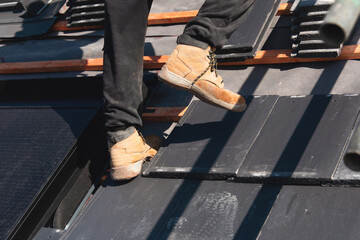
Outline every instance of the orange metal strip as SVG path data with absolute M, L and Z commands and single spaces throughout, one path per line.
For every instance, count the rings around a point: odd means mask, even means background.
M 290 56 L 292 49 L 282 50 L 268 50 L 258 51 L 255 57 L 242 62 L 238 62 L 220 63 L 224 66 L 241 65 L 248 65 L 271 64 L 283 64 L 288 63 L 311 62 L 328 61 L 345 60 L 360 59 L 360 45 L 349 45 L 343 47 L 342 51 L 339 57 L 333 58 L 293 58 Z
M 103 25 L 93 26 L 74 27 L 69 28 L 68 26 L 67 28 L 67 21 L 65 20 L 59 20 L 54 23 L 50 30 L 51 32 L 62 31 L 81 31 L 90 30 L 101 29 L 105 27 Z
M 198 11 L 199 10 L 195 10 L 193 11 L 171 12 L 149 14 L 148 21 L 148 25 L 153 25 L 170 24 L 181 23 L 185 23 L 189 21 L 197 15 Z
M 145 69 L 159 69 L 165 64 L 169 57 L 168 55 L 164 55 L 162 56 L 144 56 L 143 60 L 144 68 Z
M 167 24 L 186 23 L 197 15 L 198 11 L 194 9 L 194 11 L 169 12 L 163 13 L 159 13 L 149 14 L 148 21 L 148 25 L 158 25 Z M 61 20 L 55 23 L 52 27 L 50 31 L 72 31 L 87 30 L 100 29 L 104 27 L 103 25 L 95 26 L 74 27 L 68 28 L 67 25 L 67 21 Z M 289 15 L 290 13 L 289 11 L 293 3 L 281 3 L 278 10 L 277 15 Z
M 151 121 L 164 122 L 171 121 L 175 122 L 179 121 L 182 116 L 183 116 L 187 109 L 187 107 L 147 107 L 146 110 L 142 115 L 143 120 L 146 121 Z M 150 112 L 146 112 L 147 111 L 152 111 Z
M 290 15 L 290 10 L 293 4 L 294 3 L 284 3 L 280 4 L 278 11 L 276 15 Z
M 46 61 L 24 62 L 4 63 L 0 63 L 0 74 L 6 74 L 27 73 L 34 73 L 53 72 L 57 72 L 80 71 L 91 71 L 102 70 L 103 59 L 99 58 L 100 59 L 86 59 L 66 60 Z
M 52 61 L 19 62 L 11 63 L 0 63 L 0 74 L 32 73 L 57 72 L 80 71 L 101 71 L 103 67 L 103 61 L 102 57 L 97 59 L 62 60 Z M 343 47 L 340 57 L 334 58 L 292 58 L 290 55 L 292 49 L 278 50 L 267 50 L 259 51 L 254 58 L 239 62 L 230 62 L 220 63 L 219 65 L 225 66 L 244 65 L 275 64 L 279 64 L 303 62 L 333 61 L 338 60 L 345 60 L 360 59 L 360 45 L 349 45 Z M 166 62 L 169 56 L 144 56 L 144 69 L 160 69 Z

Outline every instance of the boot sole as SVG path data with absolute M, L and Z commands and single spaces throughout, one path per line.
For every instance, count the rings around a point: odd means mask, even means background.
M 110 175 L 112 180 L 117 181 L 124 180 L 128 180 L 133 178 L 139 175 L 141 171 L 142 167 L 143 161 L 140 161 L 124 166 L 113 168 L 110 169 Z
M 163 66 L 163 67 L 159 74 L 158 75 L 160 80 L 173 87 L 179 89 L 189 91 L 201 100 L 209 104 L 229 110 L 234 111 L 241 112 L 245 110 L 246 108 L 246 104 L 237 105 L 235 104 L 231 104 L 227 102 L 220 100 L 216 98 L 196 85 L 192 85 L 192 82 L 173 73 L 168 70 L 166 66 Z
M 143 159 L 140 160 L 136 162 L 125 165 L 127 166 L 111 167 L 110 170 L 110 175 L 111 179 L 115 181 L 128 180 L 134 178 L 140 174 L 142 169 L 142 165 L 145 161 L 149 161 L 150 160 L 156 155 L 157 151 L 153 148 L 149 148 L 146 152 L 146 154 Z

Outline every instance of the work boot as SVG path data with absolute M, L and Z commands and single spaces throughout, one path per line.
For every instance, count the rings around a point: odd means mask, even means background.
M 160 80 L 176 88 L 189 91 L 201 100 L 210 104 L 230 110 L 235 111 L 245 111 L 246 105 L 244 98 L 240 95 L 224 89 L 224 84 L 222 78 L 217 73 L 215 55 L 210 46 L 205 50 L 197 47 L 179 44 L 175 49 L 165 65 L 162 68 L 159 74 Z
M 146 144 L 145 140 L 139 132 L 134 128 L 134 132 L 126 138 L 114 144 L 109 150 L 111 159 L 110 160 L 110 167 L 111 165 L 110 174 L 111 178 L 116 181 L 123 180 L 127 180 L 135 177 L 140 174 L 142 167 L 143 162 L 148 159 L 154 157 L 157 151 Z

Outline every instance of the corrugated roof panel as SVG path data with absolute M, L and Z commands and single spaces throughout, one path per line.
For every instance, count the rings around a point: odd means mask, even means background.
M 180 177 L 204 179 L 225 179 L 235 176 L 245 157 L 277 100 L 277 96 L 265 96 L 247 99 L 248 108 L 242 113 L 231 112 L 211 106 L 201 102 L 193 102 L 187 111 L 185 116 L 181 119 L 180 124 L 174 131 L 171 136 L 165 144 L 164 148 L 160 149 L 158 153 L 152 162 L 150 167 L 144 171 L 143 175 L 154 177 L 167 177 L 178 178 Z
M 329 96 L 319 96 L 284 97 L 280 97 L 278 101 L 246 158 L 239 170 L 237 175 L 239 180 L 254 179 L 269 179 L 269 181 L 277 179 L 277 182 L 287 183 L 300 182 L 313 184 L 332 181 L 331 177 L 336 168 L 345 145 L 356 120 L 360 107 L 360 96 L 343 96 L 339 95 Z
M 50 28 L 55 21 L 55 16 L 64 4 L 66 0 L 55 0 L 49 3 L 40 1 L 41 5 L 35 7 L 39 2 L 30 1 L 26 3 L 30 5 L 26 7 L 21 11 L 0 11 L 0 38 L 20 38 L 32 36 L 41 35 L 47 33 Z

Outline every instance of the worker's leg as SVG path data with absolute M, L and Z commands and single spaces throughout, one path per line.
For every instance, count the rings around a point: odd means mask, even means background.
M 141 114 L 143 99 L 142 91 L 143 77 L 143 56 L 145 36 L 148 15 L 151 4 L 151 0 L 105 0 L 105 22 L 104 68 L 103 83 L 105 126 L 107 133 L 111 158 L 110 162 L 111 166 L 111 177 L 115 180 L 119 180 L 131 178 L 139 174 L 143 160 L 148 157 L 152 157 L 156 152 L 147 145 L 139 135 L 135 128 L 142 125 Z
M 183 33 L 178 39 L 178 45 L 167 62 L 163 67 L 159 75 L 159 79 L 173 86 L 189 91 L 202 100 L 216 106 L 235 111 L 243 111 L 246 106 L 244 98 L 238 94 L 224 89 L 224 85 L 222 79 L 216 72 L 215 48 L 219 49 L 227 42 L 230 36 L 244 21 L 247 15 L 249 9 L 255 0 L 228 0 L 224 1 L 212 0 L 207 0 L 199 11 L 198 15 L 188 23 Z
M 143 98 L 142 94 L 143 74 L 143 58 L 145 35 L 149 10 L 152 2 L 148 0 L 133 0 L 129 1 L 117 0 L 105 0 L 106 17 L 105 32 L 103 89 L 105 104 L 105 116 L 106 120 L 105 127 L 107 131 L 113 131 L 122 130 L 129 126 L 142 126 L 141 113 Z
M 227 0 L 223 1 L 213 0 L 206 0 L 202 7 L 200 9 L 198 15 L 187 24 L 183 34 L 178 39 L 178 44 L 183 44 L 195 46 L 205 49 L 209 46 L 215 47 L 218 49 L 225 45 L 233 32 L 243 23 L 246 18 L 248 10 L 251 7 L 255 0 Z

